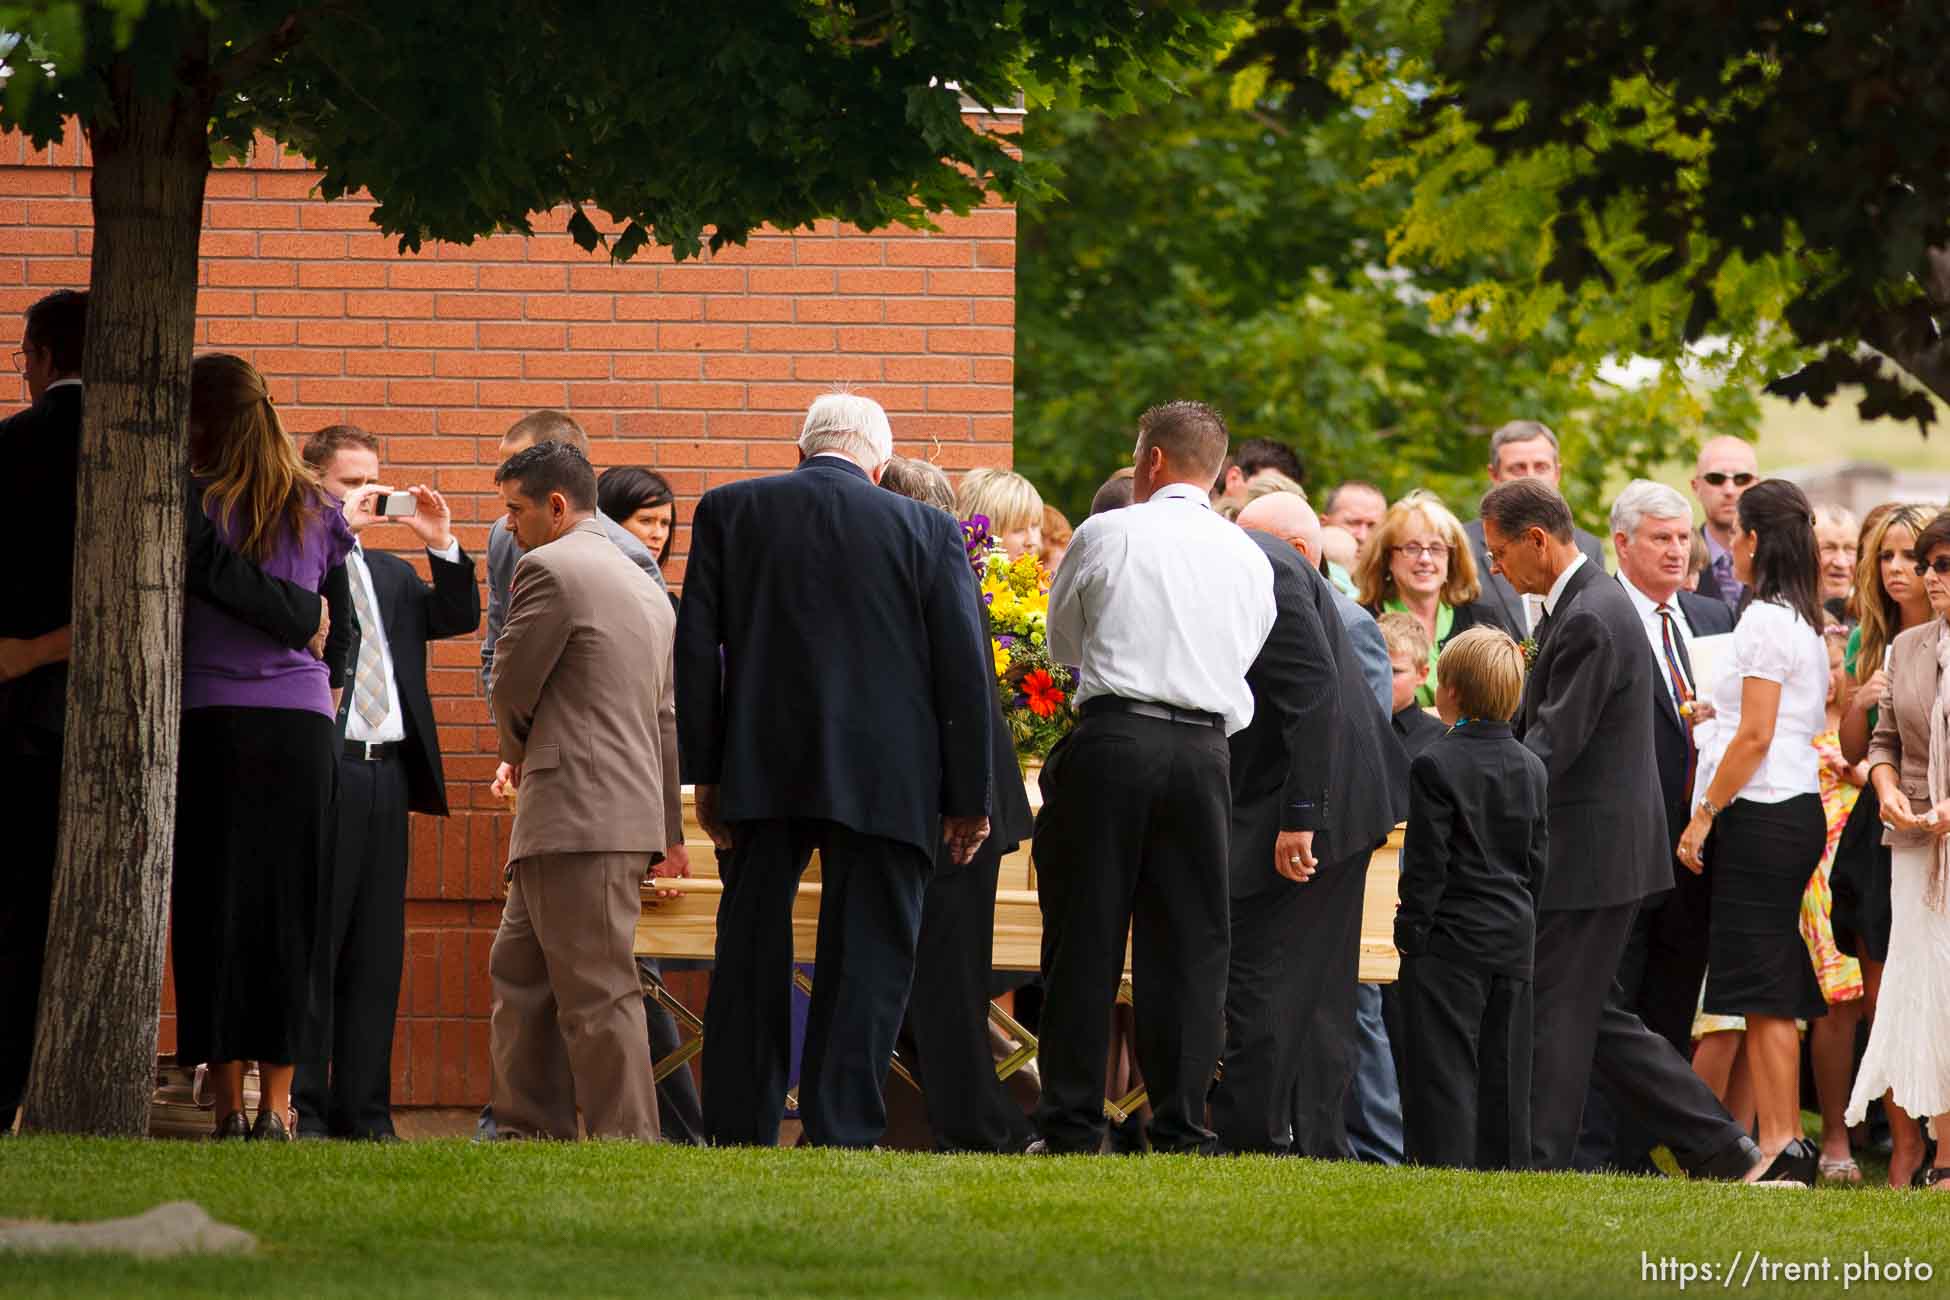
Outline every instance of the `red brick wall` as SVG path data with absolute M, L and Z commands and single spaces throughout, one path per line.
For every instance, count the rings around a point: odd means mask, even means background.
M 681 498 L 670 576 L 681 584 L 689 501 L 712 484 L 792 466 L 798 415 L 816 394 L 844 381 L 888 408 L 900 450 L 955 468 L 1008 464 L 1011 450 L 1015 211 L 1003 206 L 940 220 L 941 233 L 861 232 L 831 221 L 801 233 L 761 232 L 746 246 L 680 265 L 654 250 L 623 266 L 579 250 L 564 233 L 567 211 L 542 215 L 534 238 L 506 236 L 404 256 L 368 223 L 369 202 L 313 198 L 316 175 L 303 160 L 261 147 L 250 164 L 219 169 L 208 181 L 197 345 L 240 353 L 266 373 L 287 430 L 300 434 L 333 422 L 359 423 L 381 436 L 384 472 L 392 483 L 429 481 L 453 502 L 458 538 L 479 563 L 497 506 L 490 479 L 497 440 L 511 421 L 539 405 L 569 409 L 592 435 L 596 465 L 642 464 L 662 471 Z M 478 639 L 437 644 L 430 677 L 455 816 L 413 819 L 407 953 L 395 1055 L 395 1102 L 404 1105 L 474 1105 L 487 1095 L 488 945 L 500 911 L 492 896 L 509 828 L 486 791 L 494 767 L 492 733 L 477 685 Z M 91 240 L 87 154 L 77 138 L 37 153 L 18 137 L 0 137 L 0 347 L 17 345 L 21 310 L 54 287 L 86 285 Z M 373 545 L 410 547 L 412 538 L 396 526 L 368 535 Z

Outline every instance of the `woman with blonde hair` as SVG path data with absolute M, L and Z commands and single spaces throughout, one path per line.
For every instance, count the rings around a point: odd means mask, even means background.
M 286 1140 L 293 1065 L 323 1061 L 323 1028 L 311 1011 L 309 992 L 317 944 L 317 902 L 336 796 L 335 718 L 342 660 L 358 621 L 343 563 L 353 544 L 351 531 L 281 428 L 261 374 L 238 357 L 211 353 L 192 362 L 189 457 L 204 510 L 224 540 L 268 574 L 327 595 L 332 632 L 324 661 L 284 646 L 194 597 L 186 598 L 172 930 L 179 1058 L 207 1063 L 218 1122 L 214 1137 Z M 386 710 L 387 674 L 376 656 L 372 672 L 363 662 L 351 707 Z M 243 1114 L 242 1079 L 246 1060 L 260 1067 L 261 1103 L 253 1124 Z
M 1437 685 L 1436 665 L 1442 648 L 1458 633 L 1479 625 L 1501 626 L 1493 610 L 1478 601 L 1480 582 L 1464 530 L 1452 512 L 1434 494 L 1418 489 L 1392 504 L 1361 550 L 1353 574 L 1359 603 L 1377 618 L 1392 611 L 1412 614 L 1430 635 L 1430 675 L 1416 694 L 1417 704 L 1432 706 Z
M 987 518 L 990 537 L 1004 549 L 1011 561 L 1040 550 L 1044 505 L 1039 493 L 1029 480 L 1008 470 L 979 468 L 967 472 L 962 478 L 956 494 L 956 515 L 965 523 L 978 515 Z

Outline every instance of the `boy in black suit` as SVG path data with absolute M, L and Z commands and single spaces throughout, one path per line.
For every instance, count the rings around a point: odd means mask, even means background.
M 1401 958 L 1400 989 L 1406 1034 L 1403 1090 L 1407 1156 L 1415 1164 L 1524 1169 L 1530 1161 L 1531 984 L 1537 898 L 1546 864 L 1546 773 L 1543 763 L 1514 737 L 1509 720 L 1520 702 L 1524 672 L 1522 651 L 1502 630 L 1485 627 L 1459 634 L 1443 651 L 1437 666 L 1439 712 L 1450 728 L 1413 760 L 1395 939 Z
M 1377 621 L 1385 640 L 1392 672 L 1391 724 L 1411 761 L 1447 730 L 1443 723 L 1415 702 L 1416 693 L 1428 678 L 1432 641 L 1427 629 L 1415 615 L 1399 611 L 1382 615 Z

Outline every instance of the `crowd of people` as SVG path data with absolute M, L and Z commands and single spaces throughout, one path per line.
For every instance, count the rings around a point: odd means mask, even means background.
M 887 413 L 863 395 L 819 397 L 802 423 L 798 470 L 719 486 L 689 505 L 685 582 L 665 583 L 681 503 L 652 469 L 592 466 L 585 432 L 563 412 L 532 412 L 502 438 L 481 655 L 505 793 L 515 807 L 504 914 L 490 954 L 492 1091 L 485 1134 L 776 1143 L 793 1074 L 806 1141 L 856 1147 L 881 1141 L 895 1043 L 919 1080 L 937 1147 L 998 1152 L 1259 1152 L 1473 1167 L 1651 1171 L 1660 1145 L 1692 1176 L 1775 1183 L 1857 1180 L 1874 1110 L 1887 1125 L 1892 1185 L 1950 1186 L 1950 1151 L 1933 1143 L 1950 1088 L 1950 513 L 1892 502 L 1861 521 L 1759 471 L 1751 443 L 1711 440 L 1685 493 L 1638 479 L 1610 504 L 1609 544 L 1574 525 L 1550 428 L 1519 419 L 1489 438 L 1486 490 L 1468 522 L 1435 494 L 1343 481 L 1310 504 L 1301 458 L 1265 438 L 1231 444 L 1222 415 L 1197 401 L 1156 405 L 1137 422 L 1133 463 L 1106 481 L 1075 528 L 1015 472 L 943 472 L 895 454 Z M 290 437 L 253 366 L 219 353 L 192 366 L 181 760 L 172 909 L 178 1056 L 207 1065 L 218 1138 L 391 1137 L 390 1054 L 403 946 L 408 813 L 447 814 L 426 647 L 481 626 L 480 587 L 438 490 L 385 486 L 378 438 L 348 424 Z M 30 308 L 17 360 L 34 404 L 0 426 L 38 540 L 64 553 L 0 575 L 0 778 L 24 797 L 18 873 L 0 906 L 0 1119 L 19 1102 L 29 1066 L 56 839 L 87 296 L 61 291 Z M 640 987 L 663 972 L 631 956 L 643 882 L 689 875 L 679 785 L 690 784 L 722 878 L 701 1095 L 688 1069 L 652 1081 L 679 1028 Z M 1047 576 L 1047 640 L 1078 718 L 1041 767 L 1042 811 L 1030 817 L 967 542 L 975 526 L 1012 561 L 1035 555 Z M 1042 970 L 1018 1001 L 1041 1042 L 1033 1114 L 996 1079 L 987 1012 L 998 865 L 1031 840 L 1043 919 Z M 1368 861 L 1402 822 L 1397 982 L 1358 981 Z M 794 1049 L 792 899 L 816 850 L 823 893 L 803 1047 Z M 359 538 L 389 520 L 418 537 L 429 576 Z M 1801 1138 L 1804 1042 L 1823 1133 Z M 1114 1124 L 1104 1102 L 1138 1079 L 1149 1104 Z M 1113 1012 L 1128 945 L 1134 1014 Z M 258 1063 L 261 1105 L 245 1113 L 244 1064 Z

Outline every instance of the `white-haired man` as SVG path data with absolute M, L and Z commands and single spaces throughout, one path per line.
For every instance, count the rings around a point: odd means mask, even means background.
M 823 890 L 814 986 L 800 1073 L 800 1109 L 809 1141 L 823 1145 L 872 1147 L 885 1129 L 884 1081 L 909 990 L 925 889 L 938 841 L 965 864 L 989 833 L 991 676 L 974 581 L 957 524 L 945 513 L 875 487 L 894 450 L 888 419 L 879 404 L 856 394 L 828 394 L 811 404 L 798 441 L 803 461 L 792 472 L 715 487 L 696 506 L 675 652 L 682 779 L 695 784 L 698 818 L 719 849 L 724 891 L 718 915 L 716 966 L 707 1010 L 705 1132 L 718 1146 L 776 1143 L 789 1069 L 793 897 L 814 849 L 821 854 Z
M 1670 839 L 1675 847 L 1690 813 L 1690 796 L 1695 759 L 1691 717 L 1682 711 L 1698 694 L 1689 647 L 1694 638 L 1732 632 L 1733 619 L 1723 602 L 1685 590 L 1692 535 L 1692 510 L 1684 495 L 1669 486 L 1642 479 L 1631 482 L 1616 498 L 1609 519 L 1619 567 L 1617 579 L 1640 618 L 1656 667 L 1654 747 Z M 1690 1055 L 1692 1022 L 1707 961 L 1710 885 L 1706 876 L 1676 869 L 1671 892 L 1648 899 L 1640 909 L 1620 964 L 1619 981 L 1623 1004 L 1683 1054 Z M 1579 1161 L 1649 1172 L 1652 1136 L 1623 1121 L 1613 1134 L 1609 1118 L 1619 1112 L 1600 1091 L 1596 1105 L 1587 1104 Z

